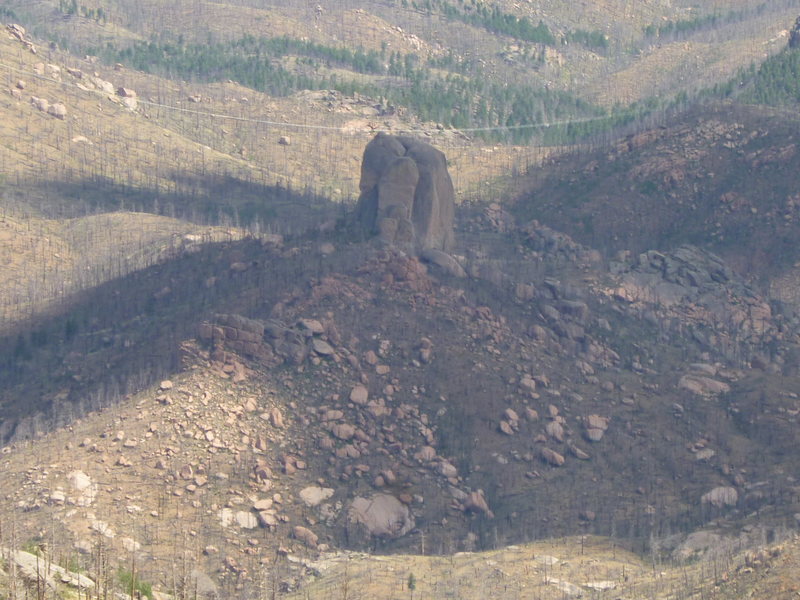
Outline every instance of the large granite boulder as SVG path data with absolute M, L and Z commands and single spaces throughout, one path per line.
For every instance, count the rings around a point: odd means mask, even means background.
M 395 496 L 387 494 L 376 494 L 369 498 L 358 497 L 353 500 L 348 511 L 348 536 L 351 541 L 358 542 L 367 542 L 371 537 L 384 538 L 398 538 L 406 534 L 414 528 L 415 521 L 407 506 L 400 502 Z
M 453 226 L 455 197 L 452 181 L 448 172 L 445 155 L 428 143 L 406 136 L 395 136 L 380 132 L 365 147 L 362 164 L 357 217 L 362 227 L 376 234 L 386 243 L 414 250 L 431 249 L 450 251 L 454 242 Z

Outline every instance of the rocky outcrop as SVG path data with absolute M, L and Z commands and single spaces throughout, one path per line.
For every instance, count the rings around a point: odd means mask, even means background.
M 641 254 L 628 264 L 621 261 L 611 263 L 612 273 L 618 275 L 617 284 L 604 292 L 617 300 L 625 310 L 657 322 L 662 329 L 671 333 L 690 336 L 703 348 L 717 352 L 729 360 L 745 361 L 763 349 L 765 345 L 780 339 L 779 320 L 773 312 L 770 303 L 729 267 L 720 257 L 694 246 L 685 245 L 667 254 L 652 250 Z
M 383 242 L 413 249 L 433 249 L 449 251 L 454 243 L 453 225 L 455 194 L 444 154 L 427 143 L 405 136 L 393 136 L 381 132 L 366 146 L 362 163 L 357 217 L 362 227 L 378 235 Z
M 85 575 L 70 571 L 47 560 L 40 556 L 23 551 L 19 551 L 6 548 L 0 548 L 0 554 L 8 563 L 13 563 L 14 571 L 24 582 L 35 585 L 44 594 L 46 590 L 54 594 L 61 587 L 68 586 L 71 591 L 82 590 L 88 595 L 88 590 L 95 588 L 95 582 Z
M 211 359 L 223 364 L 236 364 L 229 353 L 234 353 L 254 359 L 267 366 L 273 366 L 282 362 L 299 365 L 309 359 L 313 360 L 321 358 L 339 358 L 331 339 L 336 337 L 335 329 L 331 324 L 329 332 L 317 319 L 302 319 L 290 326 L 277 319 L 261 320 L 250 319 L 236 314 L 216 314 L 213 322 L 202 322 L 198 329 L 198 338 L 211 346 Z

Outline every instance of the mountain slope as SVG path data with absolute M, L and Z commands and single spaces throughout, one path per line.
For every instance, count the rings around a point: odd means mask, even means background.
M 740 543 L 790 534 L 797 482 L 789 476 L 800 460 L 792 441 L 797 422 L 797 373 L 788 359 L 798 334 L 730 269 L 717 282 L 718 259 L 698 251 L 648 255 L 648 260 L 679 264 L 677 279 L 666 279 L 647 264 L 630 264 L 619 274 L 608 273 L 598 254 L 545 227 L 529 223 L 500 237 L 492 235 L 497 207 L 470 219 L 472 258 L 463 260 L 473 278 L 461 281 L 407 257 L 335 237 L 333 254 L 315 238 L 291 248 L 268 249 L 251 240 L 204 250 L 106 287 L 108 306 L 89 301 L 95 319 L 81 320 L 73 337 L 57 333 L 10 364 L 3 409 L 16 441 L 4 454 L 3 514 L 14 515 L 17 538 L 35 538 L 43 521 L 52 520 L 51 546 L 65 549 L 99 534 L 104 546 L 123 553 L 123 536 L 109 537 L 106 527 L 138 542 L 137 567 L 155 581 L 182 548 L 189 548 L 200 569 L 226 589 L 257 586 L 258 564 L 285 546 L 291 555 L 343 547 L 417 551 L 423 534 L 428 552 L 443 553 L 582 532 L 616 535 L 643 549 L 656 540 L 665 555 L 702 554 L 718 543 L 686 545 L 685 531 L 707 524 L 734 544 L 740 530 L 754 532 Z M 396 498 L 414 520 L 409 529 L 372 537 L 351 522 L 357 498 L 376 500 L 381 494 Z M 90 506 L 81 507 L 67 475 L 79 469 L 99 486 Z M 39 396 L 50 400 L 37 415 L 18 402 L 33 389 L 20 375 L 39 375 Z M 63 423 L 65 427 L 28 445 L 23 439 L 38 429 Z M 308 506 L 302 492 L 313 486 L 333 496 Z M 132 397 L 124 386 L 169 377 Z M 632 296 L 635 291 L 668 287 L 671 297 Z M 123 402 L 73 423 L 75 415 Z M 196 534 L 183 540 L 187 522 Z M 29 470 L 33 459 L 49 466 Z
M 721 255 L 743 274 L 768 285 L 771 278 L 791 271 L 798 258 L 794 242 L 797 226 L 796 201 L 792 174 L 797 167 L 796 126 L 793 114 L 762 107 L 750 107 L 727 103 L 697 108 L 660 127 L 621 140 L 614 148 L 570 156 L 541 169 L 532 169 L 525 191 L 515 203 L 515 213 L 530 218 L 534 216 L 592 246 L 602 248 L 609 258 L 624 250 L 637 254 L 651 248 L 667 250 L 684 243 L 700 244 Z

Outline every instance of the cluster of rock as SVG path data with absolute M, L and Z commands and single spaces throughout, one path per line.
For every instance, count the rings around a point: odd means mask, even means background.
M 536 220 L 533 220 L 518 229 L 524 236 L 527 246 L 534 251 L 550 258 L 559 258 L 572 263 L 600 264 L 602 258 L 599 252 L 575 242 L 570 236 L 540 223 Z
M 311 357 L 338 357 L 333 345 L 338 339 L 338 334 L 333 323 L 328 322 L 326 327 L 320 320 L 304 318 L 289 326 L 277 319 L 257 320 L 233 314 L 218 314 L 213 322 L 204 322 L 199 325 L 198 338 L 212 346 L 211 358 L 223 364 L 230 364 L 233 358 L 225 352 L 243 355 L 256 360 L 265 365 L 273 365 L 282 361 L 299 365 Z
M 362 117 L 388 117 L 405 114 L 405 109 L 383 102 L 376 102 L 371 98 L 360 94 L 356 92 L 351 95 L 345 95 L 339 90 L 303 90 L 297 93 L 298 99 L 312 103 L 318 107 L 331 112 L 341 112 Z
M 34 44 L 27 36 L 25 28 L 18 24 L 7 24 L 7 31 L 16 39 L 21 43 L 33 54 L 37 54 L 37 50 Z
M 274 319 L 264 321 L 249 319 L 236 315 L 217 315 L 213 322 L 202 324 L 199 338 L 212 343 L 208 358 L 214 361 L 230 361 L 233 354 L 269 362 L 282 359 L 292 364 L 301 364 L 310 358 L 337 357 L 328 364 L 333 368 L 341 358 L 352 368 L 372 370 L 378 378 L 386 377 L 388 381 L 374 397 L 366 383 L 352 382 L 343 394 L 329 394 L 324 403 L 309 409 L 300 419 L 306 428 L 315 423 L 319 425 L 308 430 L 320 451 L 328 454 L 335 473 L 342 481 L 370 477 L 374 488 L 381 490 L 407 484 L 413 464 L 420 466 L 427 477 L 446 480 L 454 508 L 467 513 L 494 516 L 481 491 L 465 489 L 454 464 L 437 454 L 435 436 L 428 424 L 429 418 L 413 405 L 394 401 L 398 386 L 385 362 L 392 350 L 388 340 L 381 341 L 376 351 L 368 350 L 358 357 L 342 346 L 331 320 L 299 318 L 291 328 Z M 414 527 L 414 517 L 410 506 L 424 502 L 421 496 L 379 492 L 373 496 L 356 498 L 347 509 L 347 535 L 352 544 L 364 545 L 373 537 L 400 537 Z M 234 511 L 219 515 L 228 523 L 258 524 L 272 528 L 278 525 L 281 517 L 271 508 L 261 506 L 251 519 Z M 423 365 L 433 360 L 433 342 L 424 336 L 418 344 L 416 364 Z M 281 472 L 289 475 L 306 468 L 305 461 L 282 453 Z M 255 478 L 264 483 L 272 480 L 275 471 L 265 462 L 256 464 Z M 341 510 L 324 503 L 316 509 L 326 523 L 337 516 Z M 306 506 L 314 507 L 325 499 L 313 499 L 315 489 L 300 494 Z M 256 449 L 266 450 L 270 444 L 254 439 Z M 269 415 L 270 422 L 284 427 L 283 419 Z M 296 532 L 295 539 L 310 540 L 309 534 Z M 398 457 L 386 463 L 380 456 Z M 362 370 L 361 380 L 367 382 L 367 375 Z
M 34 96 L 32 96 L 30 100 L 32 105 L 33 106 L 40 111 L 48 114 L 56 118 L 63 120 L 66 118 L 67 112 L 66 106 L 62 103 L 59 102 L 51 104 L 48 100 Z
M 566 453 L 581 460 L 588 460 L 592 457 L 577 445 L 572 437 L 573 432 L 558 407 L 551 403 L 547 405 L 543 430 L 535 434 L 531 432 L 533 443 L 540 445 L 537 456 L 546 464 L 553 467 L 562 467 L 566 462 Z M 506 408 L 503 413 L 498 428 L 504 435 L 513 436 L 521 432 L 523 423 L 527 420 L 533 430 L 540 420 L 539 411 L 529 406 L 524 406 L 524 422 L 513 408 Z M 609 426 L 610 419 L 594 414 L 577 420 L 583 423 L 583 434 L 586 440 L 593 443 L 600 442 Z M 535 388 L 535 380 L 525 375 L 521 380 L 520 387 L 531 394 L 533 398 L 539 398 L 539 394 L 532 392 Z M 529 462 L 533 461 L 533 455 L 529 453 L 521 457 Z M 541 476 L 537 471 L 529 471 L 528 476 L 532 478 Z M 563 448 L 556 449 L 561 444 Z
M 733 374 L 725 371 L 717 366 L 705 363 L 693 363 L 686 374 L 682 375 L 678 383 L 678 387 L 689 391 L 699 396 L 709 397 L 727 393 L 731 390 L 730 385 L 721 379 L 733 377 Z
M 51 102 L 45 98 L 34 96 L 30 96 L 30 104 L 36 109 L 44 113 L 61 120 L 65 119 L 67 115 L 67 110 L 66 105 L 62 102 Z M 19 79 L 11 90 L 11 96 L 18 100 L 22 99 L 24 90 L 29 86 L 25 80 Z M 38 63 L 35 69 L 37 73 L 43 74 L 46 68 L 49 76 L 60 73 L 60 68 L 55 65 L 48 64 L 45 68 L 44 63 Z
M 656 318 L 663 329 L 674 334 L 690 336 L 705 348 L 719 353 L 728 360 L 738 361 L 743 356 L 754 357 L 766 343 L 782 338 L 771 305 L 730 269 L 722 259 L 709 252 L 693 246 L 685 245 L 672 252 L 647 251 L 631 260 L 625 256 L 610 265 L 617 278 L 615 286 L 606 290 L 607 294 L 620 302 L 627 310 Z
M 116 87 L 110 82 L 102 78 L 96 73 L 88 75 L 78 68 L 68 66 L 63 68 L 55 64 L 39 62 L 33 66 L 33 72 L 40 77 L 56 81 L 62 81 L 62 74 L 65 70 L 75 81 L 75 85 L 81 90 L 100 92 L 106 95 L 108 99 L 131 110 L 136 110 L 138 106 L 137 94 L 133 89 L 126 87 Z M 31 96 L 31 104 L 37 109 L 59 119 L 66 119 L 67 109 L 64 103 L 59 101 L 52 102 L 44 98 Z M 6 27 L 10 34 L 36 55 L 36 49 L 32 42 L 28 39 L 24 28 L 17 24 L 11 24 Z M 10 91 L 11 95 L 17 99 L 21 99 L 23 90 L 28 86 L 24 80 L 19 80 Z

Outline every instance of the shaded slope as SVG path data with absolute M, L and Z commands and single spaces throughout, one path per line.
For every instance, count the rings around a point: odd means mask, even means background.
M 697 244 L 722 255 L 742 272 L 765 282 L 791 268 L 800 256 L 795 242 L 799 218 L 794 178 L 800 159 L 797 150 L 798 123 L 791 114 L 761 108 L 725 104 L 694 109 L 667 125 L 627 138 L 613 148 L 567 157 L 543 168 L 533 170 L 513 207 L 516 215 L 538 219 L 604 251 L 609 258 L 623 249 L 636 254 L 650 248 L 669 249 L 684 243 Z

